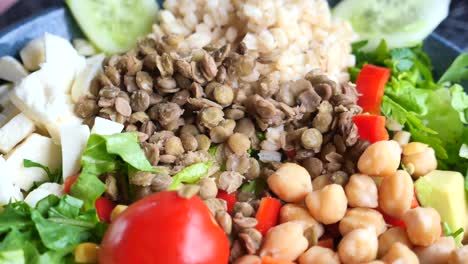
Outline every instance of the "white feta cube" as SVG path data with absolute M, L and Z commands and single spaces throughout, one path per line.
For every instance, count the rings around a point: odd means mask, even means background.
M 91 134 L 106 135 L 110 135 L 122 132 L 123 128 L 124 130 L 124 125 L 110 120 L 99 117 L 96 117 L 95 120 L 94 125 L 91 131 Z
M 52 171 L 57 170 L 61 165 L 61 151 L 59 146 L 53 143 L 52 139 L 35 133 L 33 133 L 24 141 L 10 152 L 6 157 L 7 164 L 11 173 L 13 176 L 12 180 L 14 184 L 23 190 L 29 190 L 32 186 L 34 182 L 44 181 L 48 179 L 46 174 L 41 168 L 25 168 L 23 165 L 23 160 L 26 159 L 45 165 Z
M 74 103 L 78 102 L 79 98 L 84 95 L 90 94 L 89 90 L 91 86 L 93 80 L 102 70 L 102 63 L 105 58 L 105 54 L 98 54 L 86 60 L 86 66 L 78 74 L 76 78 L 72 87 L 71 92 L 72 99 Z
M 11 201 L 21 201 L 23 200 L 23 196 L 19 188 L 14 185 L 12 181 L 13 176 L 9 169 L 6 162 L 3 157 L 3 156 L 0 155 L 0 205 L 4 205 L 9 203 Z
M 6 154 L 25 138 L 31 134 L 35 129 L 34 122 L 27 117 L 22 113 L 17 115 L 2 127 L 0 129 L 0 152 Z
M 54 195 L 58 197 L 62 197 L 64 194 L 64 190 L 62 185 L 55 183 L 43 183 L 36 189 L 32 191 L 28 194 L 24 200 L 26 203 L 32 207 L 35 207 L 38 202 L 43 199 L 50 195 Z
M 88 126 L 84 125 L 66 125 L 61 128 L 60 133 L 61 137 L 62 159 L 62 166 L 63 176 L 64 182 L 67 177 L 74 175 L 79 172 L 81 165 L 81 156 L 86 146 L 90 133 Z
M 20 56 L 23 63 L 26 69 L 33 71 L 39 69 L 41 64 L 45 61 L 45 41 L 44 37 L 40 37 L 32 40 L 20 51 Z

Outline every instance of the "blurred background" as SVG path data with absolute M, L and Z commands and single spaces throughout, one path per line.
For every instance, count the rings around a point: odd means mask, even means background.
M 468 0 L 452 0 L 451 5 L 451 9 L 449 17 L 437 28 L 436 32 L 443 36 L 462 49 L 468 52 Z M 63 0 L 0 0 L 0 31 L 4 28 L 20 20 L 35 14 L 39 13 L 44 10 L 49 8 L 63 6 Z

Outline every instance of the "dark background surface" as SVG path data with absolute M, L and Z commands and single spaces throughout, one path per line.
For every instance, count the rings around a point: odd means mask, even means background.
M 468 51 L 468 0 L 452 0 L 451 7 L 450 16 L 437 28 L 436 32 L 449 40 L 457 46 L 466 51 Z M 0 15 L 0 30 L 20 20 L 38 13 L 48 8 L 63 6 L 63 0 L 21 0 L 5 13 Z

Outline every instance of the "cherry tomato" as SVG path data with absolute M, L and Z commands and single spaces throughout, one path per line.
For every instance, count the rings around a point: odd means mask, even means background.
M 229 252 L 229 241 L 223 231 L 216 223 L 208 208 L 197 195 L 187 199 L 180 196 L 175 192 L 165 191 L 148 196 L 129 206 L 109 227 L 103 239 L 99 252 L 99 264 L 126 264 L 130 263 L 147 264 L 183 264 L 187 263 L 210 264 L 228 264 Z
M 101 221 L 109 223 L 112 211 L 116 205 L 115 203 L 108 199 L 104 197 L 101 197 L 96 200 L 95 205 L 97 214 L 100 220 Z
M 67 177 L 64 183 L 64 192 L 68 194 L 72 185 L 75 183 L 79 176 L 79 174 L 71 176 Z
M 227 192 L 220 190 L 219 189 L 217 196 L 217 198 L 225 200 L 227 204 L 227 210 L 229 213 L 233 213 L 232 212 L 234 205 L 237 201 L 237 192 L 230 193 L 228 194 Z

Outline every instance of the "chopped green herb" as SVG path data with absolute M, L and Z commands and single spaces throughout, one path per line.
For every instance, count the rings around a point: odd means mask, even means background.
M 266 139 L 265 133 L 261 131 L 256 131 L 256 135 L 259 140 L 262 141 Z

